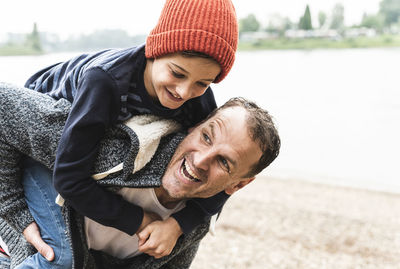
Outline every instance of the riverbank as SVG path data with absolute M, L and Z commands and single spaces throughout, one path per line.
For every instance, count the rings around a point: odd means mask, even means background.
M 307 49 L 305 50 L 314 49 L 337 49 L 360 48 L 383 48 L 400 47 L 400 35 L 378 35 L 380 36 L 370 37 L 344 38 L 339 40 L 335 40 L 319 38 L 292 39 L 282 38 L 271 39 L 249 42 L 240 41 L 238 47 L 238 51 L 267 50 L 288 50 L 293 49 L 300 50 Z M 0 56 L 19 56 L 38 55 L 56 53 L 60 53 L 60 51 L 54 52 L 38 51 L 26 46 L 20 45 L 4 45 L 0 47 Z M 79 51 L 89 51 L 83 48 Z M 64 52 L 74 52 L 72 51 L 61 51 Z M 94 51 L 101 50 L 99 49 L 94 49 Z
M 300 49 L 337 49 L 360 48 L 381 48 L 400 47 L 400 35 L 378 35 L 380 36 L 370 37 L 344 38 L 337 40 L 318 38 L 302 38 L 293 39 L 283 38 L 269 39 L 251 42 L 239 42 L 239 50 L 245 51 L 252 50 L 277 50 Z
M 328 269 L 379 268 L 394 269 L 400 267 L 400 195 L 370 191 L 288 180 L 284 181 L 261 177 L 254 182 L 230 198 L 217 224 L 215 237 L 208 234 L 201 244 L 198 254 L 191 268 L 196 269 L 209 268 L 221 269 L 225 268 L 234 269 L 277 269 L 281 268 L 296 269 Z
M 24 46 L 17 46 L 3 45 L 5 46 L 0 46 L 0 56 L 30 56 L 41 55 L 45 54 L 44 52 L 36 50 L 32 48 Z

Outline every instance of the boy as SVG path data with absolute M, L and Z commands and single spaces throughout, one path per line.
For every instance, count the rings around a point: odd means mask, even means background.
M 53 177 L 55 188 L 75 210 L 101 224 L 113 227 L 128 234 L 133 235 L 153 220 L 151 216 L 138 207 L 125 201 L 118 195 L 109 192 L 98 186 L 89 176 L 98 148 L 98 143 L 103 136 L 106 128 L 118 122 L 124 121 L 134 115 L 143 114 L 152 114 L 177 120 L 186 127 L 193 126 L 206 117 L 216 106 L 209 83 L 221 81 L 231 69 L 237 45 L 238 34 L 236 17 L 233 5 L 229 0 L 212 0 L 190 1 L 167 0 L 157 25 L 149 35 L 144 46 L 122 50 L 106 50 L 96 54 L 79 56 L 67 62 L 54 65 L 38 72 L 29 79 L 25 86 L 31 89 L 48 94 L 56 99 L 64 98 L 72 102 L 72 108 L 67 120 L 58 148 Z M 208 200 L 189 200 L 185 209 L 174 214 L 167 222 L 180 229 L 175 234 L 188 233 L 208 215 L 217 214 L 228 197 L 224 192 Z M 28 217 L 25 223 L 14 223 L 12 214 L 5 217 L 21 232 L 34 220 Z M 35 165 L 29 164 L 25 170 L 35 169 Z

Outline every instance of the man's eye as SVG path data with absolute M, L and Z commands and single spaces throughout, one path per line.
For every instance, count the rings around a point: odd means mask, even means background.
M 185 76 L 183 74 L 175 72 L 176 71 L 171 70 L 171 74 L 172 73 L 174 77 L 178 78 L 182 78 Z
M 230 171 L 229 165 L 226 159 L 222 157 L 220 157 L 220 161 L 222 165 L 223 165 L 227 172 L 231 172 Z
M 205 142 L 210 143 L 211 141 L 211 140 L 207 134 L 205 133 L 203 133 L 203 138 Z

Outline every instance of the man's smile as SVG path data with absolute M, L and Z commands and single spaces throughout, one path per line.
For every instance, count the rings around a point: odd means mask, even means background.
M 201 182 L 201 180 L 199 178 L 193 171 L 190 167 L 188 163 L 184 157 L 182 164 L 180 168 L 180 174 L 187 180 L 193 182 Z

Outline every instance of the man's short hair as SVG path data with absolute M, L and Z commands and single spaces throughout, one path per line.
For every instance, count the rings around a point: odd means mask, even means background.
M 272 163 L 273 160 L 279 155 L 280 145 L 281 144 L 279 135 L 272 118 L 268 111 L 261 108 L 255 103 L 242 97 L 236 97 L 230 99 L 223 105 L 219 107 L 210 114 L 207 119 L 212 117 L 220 111 L 227 108 L 239 106 L 243 108 L 247 111 L 246 122 L 249 134 L 251 139 L 258 144 L 262 152 L 262 155 L 257 163 L 251 167 L 248 173 L 243 177 L 252 177 L 256 175 Z

